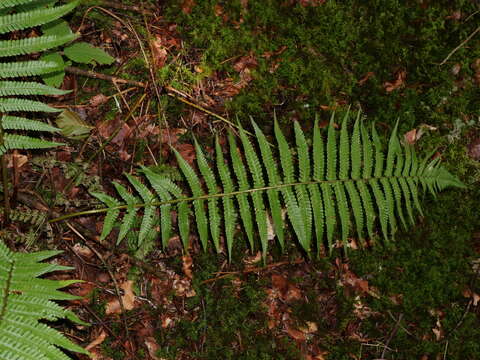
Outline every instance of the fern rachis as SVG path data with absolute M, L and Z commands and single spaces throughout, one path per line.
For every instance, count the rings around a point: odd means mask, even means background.
M 167 244 L 171 226 L 170 211 L 175 209 L 178 213 L 178 228 L 185 248 L 189 247 L 189 205 L 193 205 L 193 215 L 202 245 L 205 249 L 211 239 L 216 250 L 220 251 L 219 242 L 220 234 L 224 234 L 228 252 L 230 257 L 236 224 L 242 224 L 251 246 L 253 246 L 254 230 L 258 230 L 262 252 L 266 255 L 268 243 L 266 235 L 270 215 L 281 246 L 285 246 L 281 211 L 283 207 L 301 246 L 308 254 L 314 248 L 321 249 L 326 238 L 327 247 L 334 248 L 334 229 L 339 227 L 341 243 L 346 247 L 348 237 L 354 228 L 362 241 L 365 233 L 370 238 L 374 236 L 374 225 L 377 218 L 385 241 L 392 239 L 397 227 L 397 218 L 406 226 L 405 210 L 413 224 L 413 209 L 421 211 L 417 189 L 419 185 L 434 194 L 448 186 L 464 187 L 462 183 L 442 167 L 437 159 L 419 161 L 413 148 L 400 145 L 395 127 L 385 153 L 374 125 L 369 132 L 358 116 L 353 127 L 353 134 L 348 133 L 348 113 L 343 120 L 339 136 L 334 128 L 332 115 L 325 142 L 320 133 L 317 121 L 313 133 L 313 149 L 309 149 L 304 134 L 299 125 L 295 125 L 296 148 L 293 152 L 275 121 L 275 137 L 278 143 L 279 163 L 274 162 L 274 153 L 260 129 L 253 123 L 259 153 L 245 134 L 244 130 L 240 130 L 241 155 L 233 135 L 228 135 L 231 163 L 227 164 L 217 140 L 215 168 L 208 164 L 199 146 L 196 146 L 199 174 L 176 152 L 177 159 L 191 192 L 184 195 L 176 183 L 146 168 L 141 169 L 154 191 L 150 190 L 135 177 L 128 175 L 127 179 L 144 202 L 129 194 L 123 186 L 116 185 L 123 202 L 100 192 L 92 194 L 108 207 L 67 215 L 56 220 L 81 214 L 107 213 L 101 237 L 103 241 L 112 230 L 121 212 L 127 210 L 119 234 L 124 237 L 133 216 L 142 207 L 144 212 L 140 232 L 140 242 L 145 239 L 145 234 L 160 220 L 162 239 L 163 246 Z

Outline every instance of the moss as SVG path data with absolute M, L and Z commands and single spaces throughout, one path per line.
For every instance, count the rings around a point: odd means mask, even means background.
M 475 29 L 474 21 L 462 22 L 451 19 L 452 12 L 461 9 L 463 14 L 473 13 L 476 9 L 472 1 L 441 1 L 425 4 L 410 0 L 408 6 L 396 0 L 383 1 L 377 0 L 367 4 L 359 1 L 329 1 L 317 7 L 292 6 L 273 1 L 249 1 L 246 9 L 242 8 L 240 1 L 222 1 L 208 0 L 195 5 L 189 15 L 183 13 L 178 2 L 171 1 L 167 4 L 166 15 L 169 20 L 178 24 L 192 53 L 201 50 L 203 54 L 200 61 L 202 66 L 235 76 L 232 65 L 237 57 L 253 54 L 259 63 L 253 73 L 254 81 L 227 105 L 228 111 L 244 119 L 253 114 L 260 119 L 269 119 L 274 108 L 284 117 L 298 116 L 302 119 L 309 119 L 324 106 L 343 101 L 359 105 L 377 120 L 391 122 L 392 108 L 410 128 L 419 119 L 431 119 L 436 123 L 441 123 L 456 115 L 473 111 L 475 92 L 470 65 L 480 54 L 475 39 L 470 48 L 461 48 L 445 66 L 437 66 L 443 58 Z M 383 82 L 394 80 L 396 71 L 402 69 L 407 73 L 406 87 L 388 94 L 383 89 Z M 450 69 L 454 62 L 460 63 L 464 89 L 459 93 Z M 362 85 L 358 82 L 370 71 L 375 75 Z M 267 54 L 284 48 L 280 55 Z M 276 63 L 278 68 L 272 70 Z
M 183 319 L 172 329 L 165 331 L 159 330 L 156 337 L 161 349 L 157 355 L 167 359 L 176 359 L 182 353 L 188 352 L 190 357 L 196 359 L 265 359 L 277 360 L 286 359 L 300 359 L 300 355 L 292 341 L 283 336 L 272 336 L 266 325 L 267 317 L 263 301 L 265 297 L 265 292 L 263 288 L 266 284 L 254 275 L 249 275 L 242 278 L 242 284 L 240 288 L 234 287 L 229 279 L 221 279 L 210 285 L 203 284 L 204 280 L 211 279 L 218 270 L 218 259 L 215 255 L 204 253 L 195 260 L 195 275 L 193 285 L 197 295 L 188 299 L 185 304 L 185 311 L 190 314 L 196 314 L 194 320 Z

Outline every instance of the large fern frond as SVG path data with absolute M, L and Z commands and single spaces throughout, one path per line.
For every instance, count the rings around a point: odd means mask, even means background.
M 39 262 L 59 253 L 55 251 L 48 251 L 33 253 L 13 253 L 0 241 L 0 359 L 9 360 L 19 359 L 26 360 L 68 360 L 69 358 L 59 347 L 70 351 L 88 354 L 85 350 L 73 343 L 56 330 L 39 321 L 44 319 L 52 321 L 67 318 L 78 323 L 82 323 L 72 312 L 64 309 L 52 300 L 66 300 L 77 299 L 77 297 L 57 290 L 76 282 L 67 280 L 59 281 L 40 279 L 39 276 L 55 271 L 70 269 L 63 266 Z
M 333 115 L 324 141 L 316 121 L 313 133 L 313 150 L 298 123 L 294 125 L 296 148 L 291 149 L 277 122 L 275 122 L 275 138 L 278 145 L 279 163 L 275 162 L 274 151 L 257 125 L 253 123 L 257 145 L 253 145 L 244 130 L 240 130 L 240 147 L 230 133 L 229 142 L 231 165 L 226 164 L 223 152 L 216 140 L 216 163 L 210 166 L 200 147 L 196 145 L 199 174 L 175 151 L 180 169 L 187 180 L 189 191 L 183 195 L 178 185 L 148 169 L 143 170 L 154 191 L 149 190 L 138 178 L 129 175 L 128 180 L 137 193 L 142 197 L 143 203 L 126 196 L 125 187 L 117 188 L 124 202 L 109 197 L 95 195 L 109 207 L 92 212 L 108 212 L 102 238 L 106 237 L 123 209 L 128 210 L 122 222 L 131 224 L 130 216 L 143 207 L 144 219 L 140 228 L 140 235 L 151 230 L 154 215 L 160 218 L 160 225 L 169 227 L 161 231 L 170 234 L 170 212 L 176 209 L 181 216 L 177 220 L 185 247 L 189 245 L 184 233 L 188 231 L 187 206 L 193 205 L 193 214 L 203 247 L 207 247 L 208 239 L 213 240 L 215 250 L 219 251 L 220 223 L 224 224 L 222 231 L 226 239 L 227 249 L 230 256 L 236 226 L 241 222 L 250 245 L 254 246 L 255 230 L 259 235 L 261 251 L 266 254 L 268 246 L 267 228 L 269 215 L 273 220 L 273 231 L 278 237 L 280 245 L 284 246 L 283 219 L 281 213 L 285 212 L 301 247 L 308 253 L 314 248 L 321 249 L 325 243 L 331 250 L 335 245 L 334 230 L 339 229 L 339 242 L 345 249 L 354 230 L 363 244 L 365 234 L 370 238 L 375 237 L 375 224 L 378 219 L 380 233 L 385 242 L 390 242 L 397 230 L 397 218 L 403 223 L 405 210 L 413 221 L 413 210 L 421 211 L 418 192 L 419 184 L 433 194 L 449 186 L 465 187 L 460 181 L 441 166 L 439 160 L 418 160 L 413 148 L 401 146 L 397 133 L 397 125 L 391 135 L 386 154 L 374 126 L 369 132 L 358 115 L 350 134 L 348 113 L 342 122 L 340 131 L 335 130 Z M 126 232 L 122 224 L 121 237 Z M 158 207 L 164 211 L 157 212 Z M 165 236 L 162 243 L 166 245 Z
M 4 130 L 43 131 L 50 132 L 58 130 L 46 124 L 42 125 L 40 122 L 10 115 L 10 113 L 21 112 L 54 112 L 59 111 L 47 105 L 43 102 L 31 99 L 18 98 L 14 96 L 48 96 L 63 95 L 67 92 L 34 82 L 20 81 L 0 81 L 0 155 L 11 149 L 33 149 L 50 147 L 60 145 L 58 143 L 41 140 L 33 137 L 5 133 Z M 79 0 L 60 6 L 47 7 L 41 6 L 25 7 L 29 5 L 38 5 L 37 0 L 1 0 L 0 7 L 4 15 L 0 15 L 0 35 L 49 23 L 59 18 L 72 10 L 78 4 Z M 0 41 L 0 57 L 9 57 L 40 52 L 51 49 L 75 39 L 76 35 L 71 33 L 60 36 L 46 34 L 42 36 Z M 36 61 L 24 61 L 0 63 L 0 79 L 50 74 L 58 70 L 58 64 L 52 61 L 34 60 Z

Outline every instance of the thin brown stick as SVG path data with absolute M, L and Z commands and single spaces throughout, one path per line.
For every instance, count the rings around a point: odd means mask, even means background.
M 480 27 L 479 27 L 471 33 L 466 39 L 450 52 L 444 60 L 439 64 L 440 66 L 445 64 L 452 55 L 462 47 L 472 38 L 480 31 Z
M 86 238 L 74 227 L 67 221 L 66 224 L 76 235 L 82 239 L 84 244 L 97 256 L 104 266 L 109 274 L 114 284 L 115 292 L 119 302 L 125 333 L 125 335 L 129 343 L 133 343 L 130 337 L 129 329 L 128 328 L 128 324 L 125 316 L 126 312 L 118 283 L 112 271 L 101 254 L 93 247 L 89 245 Z M 135 354 L 127 347 L 124 348 L 129 352 L 133 359 L 137 359 L 136 358 Z
M 235 275 L 246 274 L 254 272 L 259 272 L 268 270 L 285 265 L 294 265 L 299 264 L 304 262 L 304 260 L 302 259 L 297 259 L 292 262 L 290 261 L 284 261 L 271 264 L 268 265 L 263 267 L 259 267 L 247 268 L 241 271 L 225 272 L 219 272 L 215 273 L 220 275 L 216 277 L 209 279 L 203 281 L 202 284 L 204 284 L 217 281 L 218 280 L 227 277 L 231 275 Z
M 141 7 L 133 5 L 125 5 L 118 2 L 103 0 L 102 0 L 102 4 L 108 7 L 113 8 L 119 10 L 136 12 L 145 15 L 153 16 L 155 15 L 153 12 L 146 10 Z
M 66 72 L 78 75 L 96 79 L 100 79 L 110 81 L 114 83 L 121 84 L 126 84 L 133 85 L 139 87 L 145 88 L 147 86 L 145 83 L 133 80 L 130 80 L 117 77 L 96 72 L 89 70 L 85 70 L 70 66 L 66 66 L 65 69 Z

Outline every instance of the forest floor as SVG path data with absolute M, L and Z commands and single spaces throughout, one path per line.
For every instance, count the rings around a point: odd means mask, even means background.
M 100 79 L 69 71 L 61 88 L 74 91 L 55 100 L 52 105 L 68 109 L 83 119 L 75 125 L 76 137 L 62 138 L 69 145 L 47 152 L 16 152 L 16 214 L 38 212 L 62 215 L 96 206 L 90 192 L 99 190 L 114 194 L 112 180 L 126 184 L 124 173 L 135 174 L 141 164 L 175 178 L 179 176 L 172 146 L 190 163 L 195 159 L 194 138 L 210 153 L 216 133 L 223 139 L 232 123 L 240 123 L 249 130 L 251 115 L 266 134 L 273 134 L 273 113 L 291 139 L 294 120 L 309 134 L 316 115 L 324 128 L 333 111 L 361 110 L 385 140 L 399 117 L 399 134 L 423 156 L 436 149 L 446 168 L 467 184 L 467 189 L 448 189 L 434 198 L 429 194 L 421 195 L 424 216 L 416 215 L 416 225 L 397 233 L 394 244 L 361 248 L 352 237 L 348 257 L 339 249 L 318 259 L 306 259 L 291 240 L 285 254 L 274 244 L 264 267 L 258 252 L 249 250 L 243 235 L 238 233 L 231 264 L 224 254 L 202 251 L 195 236 L 189 255 L 184 253 L 178 236 L 173 236 L 163 251 L 159 239 L 149 251 L 137 247 L 135 230 L 119 245 L 113 236 L 99 241 L 104 216 L 84 216 L 46 226 L 14 222 L 1 233 L 17 249 L 59 248 L 65 251 L 57 260 L 75 269 L 64 276 L 85 280 L 68 290 L 85 298 L 68 304 L 90 327 L 56 324 L 65 334 L 90 350 L 96 359 L 231 359 L 240 360 L 404 359 L 409 360 L 480 359 L 480 218 L 478 209 L 480 196 L 480 35 L 478 31 L 480 8 L 476 0 L 405 1 L 385 0 L 360 1 L 354 0 L 237 0 L 85 1 L 69 19 L 72 28 L 82 34 L 82 39 L 104 49 L 117 60 L 113 66 L 78 66 L 105 76 Z

